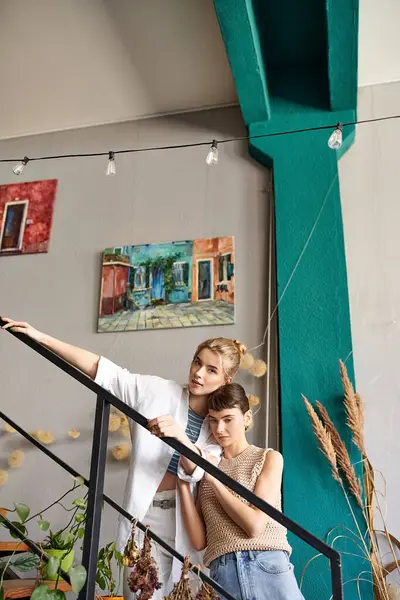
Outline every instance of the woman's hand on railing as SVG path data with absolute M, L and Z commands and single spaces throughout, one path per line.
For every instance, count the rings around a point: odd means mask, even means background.
M 192 448 L 193 444 L 191 443 L 182 426 L 181 426 L 174 420 L 172 416 L 168 415 L 163 415 L 156 418 L 149 420 L 148 425 L 150 432 L 154 435 L 158 437 L 169 437 L 174 438 L 181 442 L 188 447 Z
M 40 343 L 43 336 L 41 332 L 34 328 L 26 322 L 15 321 L 9 318 L 5 317 L 0 317 L 6 324 L 1 327 L 5 330 L 9 329 L 14 332 L 26 334 L 30 338 L 35 340 Z

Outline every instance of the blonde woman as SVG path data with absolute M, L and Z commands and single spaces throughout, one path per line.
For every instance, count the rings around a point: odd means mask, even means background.
M 237 600 L 304 600 L 297 584 L 289 558 L 291 551 L 286 535 L 286 529 L 263 512 L 250 505 L 216 479 L 206 473 L 200 483 L 196 505 L 187 483 L 180 480 L 178 484 L 184 523 L 193 546 L 199 551 L 205 549 L 204 562 L 210 569 L 210 576 Z M 281 488 L 283 461 L 281 454 L 273 450 L 260 448 L 249 444 L 246 438 L 246 430 L 252 421 L 252 413 L 243 387 L 237 384 L 226 384 L 211 394 L 208 401 L 210 426 L 215 438 L 224 450 L 218 467 L 224 472 L 261 498 L 281 511 Z
M 124 508 L 131 514 L 151 527 L 153 531 L 183 555 L 193 551 L 181 521 L 181 512 L 176 491 L 178 476 L 193 484 L 202 478 L 204 471 L 183 457 L 180 464 L 178 454 L 158 437 L 174 437 L 202 456 L 220 456 L 221 448 L 212 437 L 208 416 L 208 396 L 225 383 L 230 382 L 238 370 L 245 347 L 237 341 L 224 338 L 210 339 L 199 345 L 195 352 L 190 368 L 188 387 L 183 387 L 175 382 L 154 376 L 134 374 L 103 357 L 91 352 L 65 343 L 35 329 L 27 323 L 5 318 L 6 325 L 2 328 L 25 334 L 43 345 L 90 377 L 97 383 L 149 419 L 149 432 L 134 422 L 130 423 L 132 446 L 132 457 L 125 491 Z M 163 585 L 160 591 L 155 593 L 154 599 L 162 598 L 169 593 L 173 581 L 179 579 L 182 566 L 161 548 L 155 548 L 160 581 Z M 130 533 L 130 522 L 120 517 L 117 540 L 119 549 L 123 549 Z M 124 597 L 133 597 L 125 584 Z

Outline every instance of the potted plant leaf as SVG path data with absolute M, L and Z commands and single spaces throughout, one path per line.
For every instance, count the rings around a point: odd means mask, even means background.
M 53 553 L 60 550 L 65 560 L 65 553 L 70 554 L 77 539 L 82 538 L 85 530 L 82 526 L 85 521 L 86 502 L 84 498 L 79 498 L 73 502 L 73 508 L 67 510 L 74 513 L 67 527 L 54 534 L 50 530 L 45 542 L 51 546 L 58 546 L 58 548 L 46 548 L 46 552 L 51 557 L 46 566 L 46 577 L 56 581 L 55 589 L 50 589 L 46 583 L 36 587 L 31 596 L 31 600 L 67 600 L 64 592 L 57 588 L 58 573 L 61 568 L 68 572 L 72 589 L 75 593 L 79 593 L 86 581 L 86 569 L 80 564 L 72 566 L 73 559 L 68 563 L 61 560 Z M 28 505 L 20 503 L 14 505 L 14 509 L 8 509 L 7 512 L 16 513 L 18 519 L 12 522 L 25 538 L 28 534 L 26 524 L 34 518 L 39 517 L 39 526 L 42 531 L 49 530 L 50 522 L 43 520 L 42 513 L 56 504 L 61 504 L 60 500 L 82 483 L 77 479 L 74 487 L 44 510 L 30 517 L 30 509 Z M 41 562 L 40 557 L 29 552 L 15 558 L 15 550 L 9 559 L 0 564 L 0 600 L 4 599 L 5 593 L 3 583 L 6 570 L 10 566 L 17 570 L 24 572 L 39 568 Z M 14 538 L 19 537 L 11 533 Z M 5 509 L 1 512 L 4 516 Z M 0 515 L 0 526 L 2 519 Z
M 58 580 L 60 568 L 68 573 L 73 563 L 75 552 L 75 545 L 78 539 L 82 538 L 84 534 L 84 526 L 86 519 L 86 499 L 82 497 L 75 499 L 72 503 L 72 508 L 67 510 L 72 511 L 72 516 L 67 526 L 54 533 L 50 530 L 42 545 L 43 549 L 50 558 L 49 562 L 42 568 L 42 575 L 50 580 Z M 48 521 L 44 521 L 40 514 L 39 527 L 43 530 L 47 530 L 50 525 Z
M 110 542 L 100 549 L 98 556 L 96 576 L 96 582 L 101 592 L 97 595 L 102 597 L 105 600 L 123 600 L 123 597 L 119 595 L 118 596 L 121 582 L 122 568 L 122 554 L 116 550 L 115 542 Z
M 55 581 L 58 577 L 58 571 L 61 569 L 68 572 L 73 563 L 75 553 L 74 546 L 75 538 L 70 532 L 65 533 L 62 529 L 54 534 L 51 530 L 41 546 L 45 552 L 50 558 L 49 562 L 42 567 L 42 576 L 49 580 Z

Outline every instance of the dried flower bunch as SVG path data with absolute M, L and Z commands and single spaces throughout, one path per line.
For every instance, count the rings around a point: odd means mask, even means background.
M 189 556 L 185 556 L 184 563 L 180 580 L 174 586 L 172 591 L 169 595 L 164 597 L 164 600 L 193 600 L 189 582 L 189 571 L 190 567 Z
M 364 470 L 364 479 L 366 498 L 366 503 L 363 502 L 363 490 L 361 482 L 356 473 L 346 446 L 324 406 L 320 402 L 316 402 L 318 413 L 303 395 L 303 399 L 310 418 L 313 430 L 321 450 L 330 464 L 332 477 L 340 484 L 350 509 L 361 545 L 357 544 L 371 565 L 375 596 L 376 600 L 391 600 L 395 598 L 400 598 L 400 591 L 386 582 L 387 575 L 396 570 L 400 573 L 400 562 L 397 557 L 395 546 L 400 551 L 400 541 L 388 532 L 380 504 L 379 491 L 375 488 L 374 471 L 366 453 L 364 438 L 364 410 L 362 401 L 359 395 L 355 392 L 344 363 L 340 360 L 340 371 L 344 392 L 344 405 L 346 416 L 346 422 L 352 433 L 352 441 L 361 453 Z M 346 492 L 345 483 L 361 509 L 367 532 L 364 536 L 359 526 Z M 378 541 L 378 535 L 384 536 L 393 558 L 392 562 L 384 564 L 384 555 Z M 383 531 L 377 531 L 374 527 L 374 507 L 376 508 L 383 522 Z
M 161 583 L 159 583 L 157 566 L 155 561 L 151 554 L 151 542 L 149 536 L 145 534 L 143 546 L 141 553 L 134 567 L 127 580 L 130 590 L 136 594 L 136 600 L 151 600 L 155 590 L 161 589 Z
M 219 600 L 219 598 L 213 588 L 204 582 L 202 582 L 202 585 L 197 594 L 195 600 Z
M 133 568 L 140 556 L 140 551 L 136 544 L 135 539 L 137 519 L 132 522 L 131 534 L 126 544 L 124 549 L 122 562 L 125 567 Z

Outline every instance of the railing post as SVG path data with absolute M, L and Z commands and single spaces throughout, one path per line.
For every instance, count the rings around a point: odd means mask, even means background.
M 331 575 L 332 583 L 332 592 L 333 600 L 343 600 L 342 572 L 340 555 L 338 553 L 337 557 L 330 558 Z
M 87 572 L 87 578 L 86 583 L 79 594 L 78 600 L 94 600 L 95 595 L 97 560 L 98 555 L 101 521 L 101 517 L 105 472 L 107 448 L 108 428 L 110 409 L 110 403 L 103 397 L 98 394 L 97 399 L 94 429 L 92 446 L 91 461 L 85 530 L 83 546 L 82 563 Z

